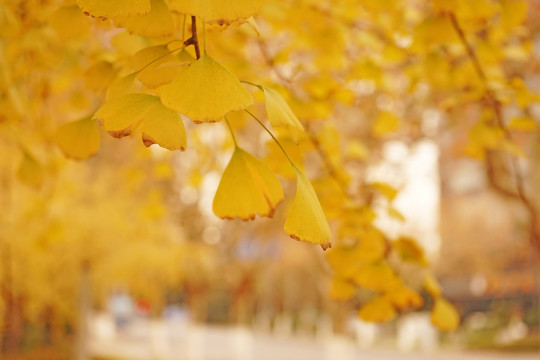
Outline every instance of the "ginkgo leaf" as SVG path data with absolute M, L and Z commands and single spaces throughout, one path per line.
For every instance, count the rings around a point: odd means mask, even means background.
M 155 88 L 170 82 L 178 75 L 181 68 L 195 59 L 184 49 L 177 55 L 174 55 L 172 51 L 165 45 L 157 45 L 144 48 L 133 55 L 130 61 L 130 65 L 134 70 L 138 71 L 137 78 L 149 88 Z
M 276 207 L 283 199 L 283 192 L 280 183 L 272 171 L 260 160 L 238 147 L 236 147 L 229 163 L 226 168 L 217 190 L 213 203 L 213 211 L 219 217 L 228 219 L 232 219 L 238 217 L 244 220 L 254 219 L 257 212 L 260 216 L 272 217 Z
M 227 25 L 239 19 L 246 19 L 255 14 L 260 4 L 260 0 L 237 0 L 233 1 L 223 0 L 171 0 L 171 8 L 181 13 L 197 17 L 208 23 L 216 23 L 220 25 Z
M 43 183 L 44 179 L 44 174 L 42 165 L 35 159 L 35 157 L 25 151 L 24 150 L 23 158 L 17 170 L 16 174 L 18 179 L 24 184 L 34 188 L 40 188 Z
M 456 330 L 459 326 L 460 318 L 459 314 L 452 304 L 451 304 L 446 300 L 440 297 L 435 300 L 435 304 L 431 314 L 431 320 L 434 325 L 441 331 L 451 332 Z
M 333 300 L 342 301 L 351 299 L 356 293 L 356 287 L 350 282 L 340 277 L 333 276 L 330 288 L 330 293 L 329 291 L 330 296 Z
M 415 291 L 409 287 L 402 284 L 397 285 L 399 286 L 394 287 L 389 291 L 386 294 L 387 299 L 398 309 L 413 308 L 417 308 L 423 305 L 423 298 Z
M 428 263 L 425 257 L 424 250 L 420 247 L 416 241 L 410 238 L 402 237 L 394 242 L 394 248 L 397 252 L 402 260 L 406 262 L 411 262 L 416 263 L 422 266 L 426 266 Z
M 394 318 L 397 314 L 395 309 L 387 298 L 383 296 L 380 296 L 373 299 L 361 307 L 358 313 L 358 315 L 362 320 L 370 322 L 379 322 L 379 323 L 388 321 Z
M 162 0 L 151 0 L 151 10 L 147 13 L 141 15 L 131 16 L 116 16 L 114 19 L 114 23 L 119 27 L 124 27 L 131 33 L 151 37 L 160 37 L 172 34 L 175 29 L 175 24 L 171 13 L 166 3 Z
M 434 298 L 436 298 L 440 296 L 442 292 L 441 287 L 434 275 L 428 272 L 425 276 L 423 284 L 424 289 Z
M 66 157 L 72 158 L 78 160 L 82 160 L 94 155 L 99 151 L 100 141 L 99 129 L 97 122 L 90 117 L 87 117 L 82 119 L 65 124 L 59 127 L 55 135 L 55 141 Z
M 291 133 L 294 141 L 298 143 L 299 133 L 304 131 L 304 128 L 283 98 L 277 91 L 266 87 L 261 87 L 265 95 L 265 103 L 268 119 L 273 127 L 287 127 Z
M 84 75 L 85 83 L 87 89 L 92 90 L 98 92 L 103 90 L 109 86 L 112 82 L 116 76 L 117 72 L 112 64 L 106 61 L 99 61 L 88 69 Z
M 173 150 L 185 150 L 187 143 L 185 129 L 179 114 L 163 105 L 158 97 L 145 94 L 129 94 L 110 101 L 100 108 L 94 116 L 113 137 L 122 137 L 127 136 L 137 131 L 142 132 L 142 140 L 147 147 L 155 143 L 166 149 Z
M 85 14 L 102 19 L 111 18 L 117 16 L 130 16 L 148 13 L 151 9 L 150 0 L 117 0 L 113 1 L 107 0 L 77 0 L 78 5 Z
M 362 287 L 368 289 L 380 292 L 387 292 L 396 287 L 399 283 L 399 279 L 390 265 L 384 261 L 380 261 L 372 264 L 367 264 L 359 267 L 352 277 L 357 284 Z
M 110 86 L 108 87 L 106 97 L 107 101 L 111 100 L 114 98 L 120 97 L 129 93 L 132 91 L 137 73 L 134 72 L 119 78 L 112 82 Z
M 221 120 L 226 114 L 232 111 L 245 109 L 253 104 L 253 99 L 251 95 L 233 74 L 205 53 L 201 58 L 187 66 L 180 69 L 179 73 L 173 81 L 165 86 L 162 92 L 162 101 L 167 106 L 186 115 L 196 122 L 213 122 Z
M 319 244 L 325 250 L 331 247 L 331 232 L 328 223 L 313 187 L 309 181 L 301 171 L 295 167 L 295 171 L 297 176 L 297 188 L 295 197 L 291 211 L 286 220 L 284 227 L 284 231 L 290 235 L 293 239 Z

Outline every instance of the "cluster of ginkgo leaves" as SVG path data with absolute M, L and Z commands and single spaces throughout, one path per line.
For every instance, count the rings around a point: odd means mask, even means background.
M 273 128 L 286 128 L 293 138 L 297 138 L 304 129 L 279 92 L 261 85 L 241 81 L 206 52 L 205 23 L 226 26 L 239 21 L 248 22 L 259 6 L 258 1 L 252 0 L 230 2 L 226 1 L 152 0 L 129 1 L 79 0 L 78 5 L 85 14 L 104 20 L 110 19 L 117 27 L 125 27 L 132 33 L 156 37 L 173 35 L 179 26 L 184 37 L 186 23 L 191 25 L 190 37 L 170 40 L 166 43 L 147 47 L 134 54 L 130 62 L 133 71 L 114 80 L 107 89 L 105 102 L 93 116 L 63 125 L 57 132 L 57 141 L 64 153 L 74 158 L 82 159 L 94 154 L 99 146 L 99 134 L 95 120 L 111 135 L 119 138 L 139 133 L 145 146 L 156 144 L 169 150 L 186 150 L 188 142 L 181 114 L 197 123 L 228 122 L 227 115 L 236 111 L 245 111 L 267 131 L 280 147 L 297 175 L 297 192 L 283 229 L 293 238 L 320 245 L 324 249 L 331 247 L 331 232 L 315 191 L 306 176 L 289 157 L 272 133 L 248 108 L 254 104 L 253 96 L 246 86 L 264 94 L 267 117 Z M 272 217 L 277 206 L 284 198 L 280 182 L 267 165 L 240 147 L 234 139 L 235 148 L 218 187 L 213 204 L 214 214 L 225 219 L 240 218 L 244 220 L 254 219 L 256 215 Z M 196 57 L 186 50 L 188 46 L 194 46 Z M 203 21 L 202 31 L 197 26 L 197 19 Z

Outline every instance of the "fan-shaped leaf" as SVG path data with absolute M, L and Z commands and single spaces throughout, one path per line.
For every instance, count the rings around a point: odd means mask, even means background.
M 141 131 L 144 145 L 149 146 L 155 143 L 169 150 L 185 150 L 187 143 L 185 129 L 179 114 L 164 106 L 161 102 L 158 97 L 144 94 L 129 94 L 110 101 L 100 108 L 94 116 L 94 118 L 99 120 L 107 131 L 114 137 L 122 137 L 127 136 L 136 131 Z
M 244 220 L 254 219 L 257 212 L 260 216 L 272 217 L 276 207 L 283 199 L 283 192 L 280 183 L 272 171 L 260 160 L 238 147 L 236 147 L 224 173 L 216 193 L 213 204 L 213 210 L 216 215 L 222 218 L 231 219 L 235 217 L 239 217 Z
M 268 118 L 273 127 L 287 127 L 291 133 L 294 140 L 298 143 L 299 133 L 305 130 L 283 98 L 278 92 L 270 88 L 262 87 L 262 89 L 265 95 L 265 102 Z
M 131 16 L 118 16 L 114 18 L 115 24 L 120 27 L 125 27 L 129 32 L 140 35 L 151 37 L 160 37 L 172 34 L 175 29 L 174 21 L 171 13 L 166 3 L 162 0 L 151 0 L 151 10 L 147 13 L 141 15 Z
M 226 114 L 232 111 L 245 109 L 253 104 L 253 99 L 251 95 L 233 74 L 206 54 L 198 60 L 185 67 L 181 68 L 176 78 L 169 84 L 164 87 L 162 94 L 162 100 L 165 105 L 188 116 L 195 122 L 213 122 L 221 120 Z
M 78 5 L 85 14 L 104 19 L 111 18 L 117 16 L 130 16 L 148 13 L 151 9 L 150 0 L 113 0 L 115 1 L 107 0 L 77 0 Z
M 284 227 L 284 231 L 290 235 L 294 239 L 318 244 L 325 250 L 331 246 L 331 234 L 329 226 L 316 194 L 310 182 L 300 170 L 295 168 L 297 179 L 297 189 L 291 212 L 287 218 Z
M 220 25 L 227 25 L 239 19 L 246 19 L 252 16 L 257 10 L 260 4 L 260 0 L 237 0 L 233 1 L 223 0 L 171 0 L 171 8 L 185 14 L 197 17 L 208 23 L 216 23 Z

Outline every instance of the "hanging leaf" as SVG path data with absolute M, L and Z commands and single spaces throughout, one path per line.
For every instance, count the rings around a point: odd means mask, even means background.
M 177 56 L 173 54 L 167 45 L 157 45 L 144 48 L 133 55 L 130 61 L 130 66 L 137 72 L 137 78 L 149 88 L 155 88 L 170 82 L 179 74 L 181 68 L 194 60 L 184 48 Z
M 129 94 L 110 101 L 100 108 L 94 116 L 112 136 L 119 138 L 130 135 L 136 131 L 142 132 L 142 141 L 147 147 L 155 143 L 166 149 L 173 150 L 185 150 L 187 143 L 185 129 L 179 114 L 164 106 L 161 102 L 158 97 L 144 94 Z
M 439 297 L 435 301 L 434 307 L 432 311 L 431 318 L 432 323 L 441 331 L 449 332 L 454 331 L 459 327 L 460 319 L 459 315 L 457 311 L 454 306 L 444 299 Z
M 166 3 L 162 0 L 151 0 L 151 10 L 147 13 L 141 15 L 129 16 L 116 16 L 114 19 L 115 24 L 119 27 L 124 27 L 131 33 L 151 37 L 161 37 L 172 34 L 175 29 L 174 21 L 171 13 Z
M 297 178 L 297 187 L 296 194 L 291 211 L 284 225 L 284 231 L 290 235 L 294 239 L 318 244 L 325 250 L 331 247 L 331 234 L 329 226 L 316 194 L 310 182 L 300 170 L 295 167 Z
M 213 211 L 219 217 L 228 219 L 232 219 L 238 217 L 246 221 L 254 219 L 257 212 L 261 216 L 265 216 L 272 217 L 276 207 L 283 199 L 283 192 L 280 183 L 272 171 L 260 160 L 238 147 L 236 147 L 229 163 L 226 168 L 216 193 L 213 204 Z
M 398 309 L 402 310 L 408 308 L 417 308 L 423 305 L 423 298 L 415 291 L 409 287 L 404 285 L 400 283 L 400 284 L 390 290 L 386 294 L 387 299 Z
M 302 125 L 298 120 L 293 112 L 280 94 L 275 90 L 260 86 L 265 95 L 265 105 L 269 121 L 273 127 L 285 127 L 289 130 L 294 141 L 298 143 L 299 134 L 305 130 Z
M 406 262 L 412 262 L 422 266 L 427 266 L 428 263 L 425 257 L 424 250 L 420 247 L 416 241 L 410 238 L 402 237 L 394 242 L 394 248 L 397 252 L 401 259 Z
M 188 116 L 195 122 L 213 122 L 220 121 L 228 112 L 245 109 L 253 104 L 253 98 L 234 75 L 205 53 L 200 59 L 181 69 L 176 78 L 169 84 L 163 87 L 162 100 L 165 105 Z
M 361 307 L 359 311 L 358 315 L 362 320 L 370 322 L 377 322 L 379 323 L 386 322 L 392 319 L 397 315 L 396 311 L 389 300 L 383 296 L 380 296 L 373 299 Z
M 233 1 L 221 0 L 171 0 L 171 8 L 181 13 L 197 17 L 208 23 L 213 23 L 221 25 L 228 25 L 233 22 L 240 19 L 246 19 L 255 14 L 260 4 L 260 0 L 237 0 Z
M 90 117 L 87 117 L 82 119 L 65 124 L 59 127 L 55 135 L 55 141 L 66 157 L 67 157 L 77 160 L 83 160 L 94 155 L 99 151 L 100 141 L 100 136 L 97 122 Z
M 434 298 L 436 298 L 440 296 L 442 292 L 440 285 L 434 275 L 430 273 L 427 273 L 424 279 L 423 286 L 426 291 Z
M 107 0 L 77 0 L 78 5 L 85 14 L 105 20 L 105 19 L 120 16 L 130 16 L 148 13 L 151 9 L 150 0 L 113 0 L 115 1 Z

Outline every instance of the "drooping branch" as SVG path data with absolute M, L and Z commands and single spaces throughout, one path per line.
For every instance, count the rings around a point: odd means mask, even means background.
M 513 190 L 503 187 L 496 181 L 496 172 L 488 153 L 487 169 L 488 180 L 493 189 L 502 195 L 520 201 L 527 212 L 529 217 L 531 241 L 533 245 L 540 251 L 540 227 L 537 210 L 532 202 L 527 195 L 525 190 L 524 177 L 518 163 L 518 159 L 512 154 L 508 154 L 508 159 L 510 166 L 510 173 L 514 174 L 515 189 Z M 511 133 L 504 123 L 502 113 L 502 104 L 496 97 L 494 92 L 490 87 L 486 76 L 482 66 L 474 49 L 467 39 L 463 30 L 455 14 L 449 11 L 448 15 L 452 25 L 458 36 L 462 45 L 465 49 L 468 57 L 472 63 L 476 73 L 485 89 L 485 102 L 488 107 L 492 109 L 495 115 L 495 124 L 502 132 L 506 140 L 511 142 L 513 141 Z

